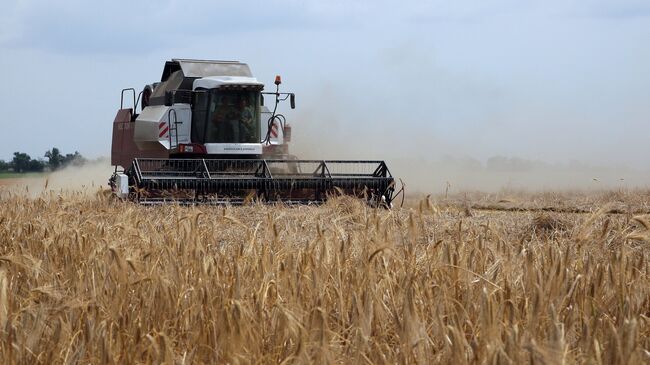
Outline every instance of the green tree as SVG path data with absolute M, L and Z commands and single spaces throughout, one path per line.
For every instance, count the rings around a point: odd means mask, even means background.
M 6 171 L 10 168 L 10 164 L 4 161 L 5 160 L 0 160 L 0 172 L 5 171 Z
M 14 171 L 17 172 L 24 172 L 29 171 L 31 158 L 28 154 L 19 152 L 14 152 L 14 156 L 12 160 L 11 165 L 12 166 Z
M 43 171 L 45 166 L 45 162 L 41 160 L 31 160 L 29 161 L 28 170 L 26 171 L 35 172 L 41 172 Z
M 67 154 L 63 157 L 62 162 L 61 161 L 62 166 L 69 166 L 67 165 L 79 166 L 83 165 L 86 161 L 86 159 L 77 151 L 75 151 L 74 154 Z
M 48 165 L 52 171 L 59 169 L 62 165 L 63 162 L 65 158 L 66 157 L 62 156 L 58 148 L 55 147 L 51 150 L 46 152 L 44 156 L 48 159 Z

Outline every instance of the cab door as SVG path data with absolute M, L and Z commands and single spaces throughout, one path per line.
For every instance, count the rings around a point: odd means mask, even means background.
M 191 111 L 190 104 L 175 104 L 170 109 L 168 116 L 168 122 L 170 126 L 169 130 L 171 143 L 173 148 L 177 146 L 177 144 L 186 144 L 191 143 L 190 139 L 191 127 Z

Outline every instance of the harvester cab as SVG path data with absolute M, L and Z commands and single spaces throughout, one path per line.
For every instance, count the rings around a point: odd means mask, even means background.
M 114 150 L 119 165 L 127 167 L 135 157 L 143 157 L 141 151 L 162 158 L 192 158 L 198 156 L 209 158 L 259 158 L 263 155 L 262 129 L 261 116 L 268 114 L 268 110 L 261 105 L 261 95 L 264 85 L 252 76 L 247 64 L 230 61 L 173 60 L 166 63 L 160 82 L 146 86 L 135 100 L 135 89 L 127 89 L 122 92 L 132 92 L 136 104 L 140 103 L 141 111 L 139 115 L 131 114 L 131 118 L 134 122 L 133 138 L 114 141 L 120 143 L 123 148 Z M 278 118 L 274 117 L 276 125 L 273 129 L 278 130 Z M 134 144 L 124 148 L 132 140 Z M 269 138 L 266 143 L 271 145 Z
M 173 59 L 165 64 L 160 82 L 147 85 L 137 96 L 134 88 L 122 90 L 121 106 L 114 121 L 111 160 L 116 170 L 109 182 L 116 195 L 143 203 L 179 202 L 184 203 L 240 203 L 251 199 L 279 201 L 290 203 L 323 202 L 330 194 L 343 193 L 365 197 L 374 204 L 390 206 L 394 190 L 394 181 L 383 161 L 346 161 L 300 160 L 289 154 L 288 144 L 291 138 L 291 127 L 284 116 L 278 113 L 278 103 L 289 99 L 291 108 L 295 108 L 295 97 L 293 93 L 280 93 L 281 78 L 277 76 L 275 80 L 276 92 L 263 92 L 264 85 L 253 77 L 248 65 L 237 61 L 218 61 Z M 124 97 L 130 93 L 133 97 L 133 108 L 124 108 Z M 264 95 L 271 96 L 274 102 L 271 110 L 264 105 Z M 135 114 L 139 103 L 142 112 Z

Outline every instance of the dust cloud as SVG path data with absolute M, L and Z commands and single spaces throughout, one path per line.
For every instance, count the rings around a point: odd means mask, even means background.
M 48 197 L 71 193 L 92 196 L 101 190 L 108 189 L 108 180 L 113 172 L 113 168 L 107 159 L 100 159 L 100 160 L 88 162 L 81 166 L 68 166 L 60 170 L 45 174 L 39 177 L 24 178 L 13 186 L 12 185 L 11 192 L 19 194 L 26 194 L 31 197 Z
M 596 190 L 646 188 L 650 185 L 650 171 L 642 168 L 580 160 L 572 155 L 566 155 L 564 160 L 547 161 L 542 153 L 539 158 L 524 158 L 517 154 L 511 155 L 492 154 L 488 151 L 477 151 L 472 144 L 479 131 L 467 136 L 466 142 L 452 143 L 436 137 L 432 131 L 407 118 L 401 118 L 379 110 L 363 111 L 324 90 L 318 98 L 321 103 L 301 106 L 302 110 L 289 119 L 293 127 L 293 138 L 289 150 L 299 158 L 318 159 L 374 159 L 386 161 L 391 174 L 406 185 L 407 192 L 441 194 L 471 191 L 495 192 L 503 190 L 540 191 L 577 190 Z M 575 148 L 596 150 L 598 145 L 588 146 L 581 144 Z M 521 156 L 531 156 L 531 151 L 521 147 Z M 508 143 L 508 136 L 503 136 L 503 144 Z

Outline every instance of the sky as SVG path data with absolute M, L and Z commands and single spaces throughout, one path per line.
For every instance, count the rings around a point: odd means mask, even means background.
M 553 165 L 574 163 L 648 170 L 650 146 L 650 3 L 646 0 L 573 0 L 517 1 L 511 0 L 441 1 L 332 0 L 200 1 L 99 1 L 92 7 L 80 0 L 56 1 L 4 0 L 0 14 L 0 68 L 4 70 L 0 92 L 1 126 L 0 159 L 10 159 L 14 151 L 24 151 L 37 158 L 54 145 L 64 152 L 78 151 L 88 157 L 109 156 L 112 124 L 123 88 L 133 87 L 140 91 L 145 84 L 158 81 L 165 61 L 172 58 L 231 59 L 247 62 L 258 79 L 271 87 L 275 74 L 283 75 L 282 89 L 297 94 L 297 110 L 284 110 L 294 129 L 294 153 L 311 158 L 379 158 L 392 161 L 436 162 L 451 156 L 485 162 L 494 155 L 542 162 Z

